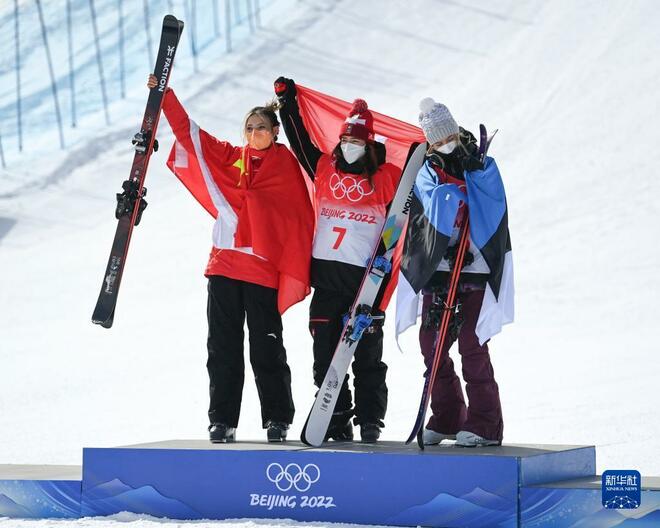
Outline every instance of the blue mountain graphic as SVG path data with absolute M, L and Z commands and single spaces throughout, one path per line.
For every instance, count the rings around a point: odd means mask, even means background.
M 489 528 L 497 526 L 506 527 L 516 527 L 517 517 L 514 503 L 510 503 L 509 508 L 504 511 L 480 506 L 462 498 L 455 497 L 448 494 L 442 493 L 426 503 L 421 505 L 412 507 L 389 519 L 387 524 L 419 524 L 431 526 L 442 526 L 448 528 L 467 526 Z M 498 506 L 503 504 L 498 501 Z
M 134 489 L 117 478 L 86 491 L 83 501 L 82 510 L 83 515 L 109 515 L 123 511 L 148 514 L 157 517 L 163 517 L 183 519 L 200 519 L 200 514 L 181 501 L 163 496 L 153 487 L 148 485 Z
M 128 491 L 132 490 L 133 488 L 124 483 L 119 479 L 116 478 L 112 480 L 101 484 L 85 491 L 87 496 L 97 498 L 103 498 L 112 497 Z
M 656 510 L 652 511 L 640 518 L 628 518 L 622 522 L 619 526 L 625 528 L 655 528 L 660 526 L 660 510 Z
M 477 487 L 469 493 L 461 497 L 461 498 L 470 502 L 473 504 L 487 508 L 491 510 L 509 511 L 516 506 L 511 500 L 493 493 L 485 490 L 479 487 Z
M 660 510 L 655 510 L 650 512 L 645 515 L 633 510 L 625 510 L 623 511 L 604 508 L 588 516 L 584 520 L 575 518 L 575 521 L 581 520 L 587 526 L 597 526 L 600 528 L 626 527 L 635 528 L 657 528 L 660 524 Z M 636 516 L 632 517 L 633 512 Z
M 543 528 L 554 519 L 561 518 L 566 525 L 593 526 L 600 528 L 626 527 L 657 528 L 660 524 L 660 498 L 655 498 L 655 493 L 646 494 L 642 495 L 642 504 L 640 509 L 621 510 L 606 509 L 601 505 L 601 490 L 571 492 L 566 490 L 554 490 L 550 493 L 546 490 L 539 490 L 539 493 L 533 493 L 525 500 L 524 509 L 522 513 L 523 524 L 532 528 Z

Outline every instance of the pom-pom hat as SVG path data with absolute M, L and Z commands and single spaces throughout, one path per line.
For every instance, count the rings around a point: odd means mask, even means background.
M 368 109 L 367 102 L 361 99 L 356 99 L 340 131 L 339 137 L 349 135 L 367 141 L 373 140 L 374 131 L 373 130 L 373 115 Z
M 419 123 L 429 144 L 434 144 L 445 139 L 450 136 L 459 133 L 459 127 L 446 106 L 440 103 L 436 103 L 432 98 L 425 98 L 420 101 L 420 105 Z

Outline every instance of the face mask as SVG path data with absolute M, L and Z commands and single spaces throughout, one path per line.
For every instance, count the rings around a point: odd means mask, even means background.
M 263 131 L 253 132 L 247 134 L 247 138 L 248 144 L 251 148 L 258 150 L 262 150 L 267 148 L 271 145 L 273 141 L 273 137 L 271 132 L 265 130 Z
M 442 154 L 450 154 L 457 146 L 457 140 L 453 140 L 439 147 L 436 147 L 434 150 Z
M 357 145 L 352 143 L 341 143 L 341 149 L 342 153 L 345 160 L 348 164 L 352 164 L 361 158 L 366 153 L 365 146 L 361 145 Z

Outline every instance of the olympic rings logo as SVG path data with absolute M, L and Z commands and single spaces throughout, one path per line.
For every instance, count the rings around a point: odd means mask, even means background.
M 270 463 L 266 470 L 266 475 L 269 481 L 273 482 L 281 492 L 286 492 L 294 488 L 300 492 L 305 492 L 309 490 L 313 484 L 317 482 L 320 478 L 320 470 L 318 466 L 314 464 L 308 464 L 303 467 L 295 463 L 290 463 L 284 467 L 278 463 Z
M 352 202 L 358 202 L 363 198 L 370 195 L 374 192 L 374 188 L 369 184 L 368 180 L 362 178 L 358 179 L 352 176 L 348 176 L 340 177 L 335 171 L 330 178 L 329 186 L 335 199 L 339 200 L 346 198 Z

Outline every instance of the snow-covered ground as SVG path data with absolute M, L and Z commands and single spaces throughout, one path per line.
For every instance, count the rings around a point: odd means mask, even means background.
M 644 475 L 660 475 L 660 391 L 657 387 L 656 300 L 660 292 L 658 237 L 660 233 L 660 182 L 655 172 L 660 156 L 654 149 L 660 112 L 657 20 L 660 6 L 652 0 L 559 2 L 535 0 L 421 0 L 414 2 L 292 0 L 271 12 L 260 31 L 232 55 L 205 61 L 196 75 L 181 55 L 171 82 L 193 119 L 216 136 L 238 142 L 243 111 L 272 97 L 272 81 L 282 73 L 310 87 L 347 99 L 365 97 L 372 108 L 414 123 L 419 99 L 428 95 L 446 103 L 460 123 L 474 131 L 480 122 L 500 130 L 492 148 L 507 187 L 516 276 L 517 322 L 490 342 L 504 409 L 506 443 L 596 444 L 598 469 L 637 468 Z M 146 94 L 146 66 L 129 88 L 127 101 L 112 103 L 113 124 L 81 133 L 63 153 L 49 145 L 58 141 L 52 125 L 32 139 L 44 148 L 15 158 L 0 182 L 0 304 L 0 463 L 78 464 L 83 446 L 113 446 L 172 438 L 206 437 L 207 377 L 205 367 L 205 280 L 202 274 L 210 246 L 211 220 L 164 167 L 172 134 L 163 120 L 159 135 L 163 149 L 153 157 L 147 182 L 150 205 L 133 238 L 113 329 L 107 331 L 89 322 L 115 227 L 114 197 L 131 164 L 130 137 L 138 125 Z M 413 330 L 404 336 L 404 355 L 394 345 L 391 312 L 387 323 L 390 402 L 383 439 L 403 440 L 412 426 L 422 382 L 422 365 Z M 284 315 L 285 340 L 291 364 L 297 409 L 291 435 L 298 434 L 312 401 L 311 348 L 304 301 Z M 239 438 L 262 438 L 256 389 L 247 375 Z M 119 520 L 69 522 L 73 526 L 114 526 Z M 3 86 L 0 105 L 12 96 L 11 88 Z M 32 522 L 0 521 L 0 525 L 33 526 Z M 150 526 L 151 521 L 137 518 L 134 526 Z M 103 124 L 102 111 L 88 117 Z
M 360 525 L 335 523 L 300 522 L 284 519 L 278 520 L 270 519 L 211 521 L 182 521 L 163 519 L 124 512 L 110 517 L 98 518 L 85 518 L 77 520 L 36 520 L 0 519 L 0 526 L 5 526 L 13 528 L 33 528 L 37 527 L 70 528 L 117 528 L 121 527 L 130 528 L 329 528 L 356 528 Z

